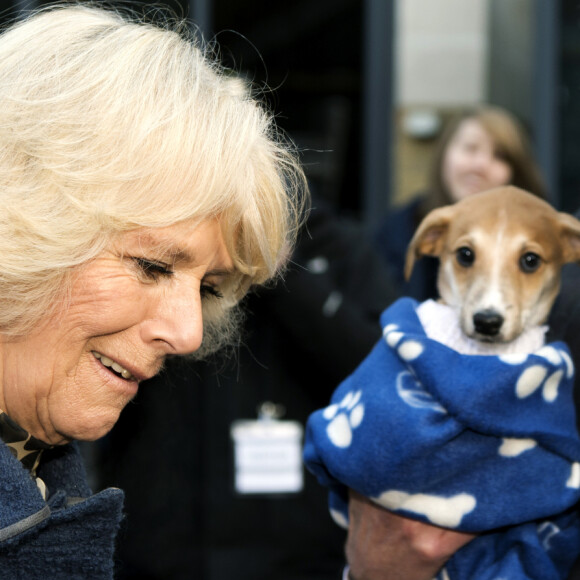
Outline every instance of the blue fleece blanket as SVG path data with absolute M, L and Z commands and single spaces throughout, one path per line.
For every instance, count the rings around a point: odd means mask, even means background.
M 478 533 L 478 537 L 456 553 L 439 576 L 443 580 L 520 580 L 525 578 L 547 580 L 564 578 L 580 550 L 580 521 L 576 509 L 569 509 L 580 499 L 580 442 L 576 428 L 572 393 L 574 368 L 564 343 L 551 343 L 532 354 L 497 356 L 463 355 L 427 337 L 416 314 L 417 302 L 403 297 L 381 315 L 383 337 L 359 367 L 336 390 L 329 406 L 312 414 L 308 421 L 304 453 L 305 464 L 329 490 L 329 506 L 334 519 L 343 526 L 348 526 L 348 487 L 353 489 L 393 512 L 447 528 Z

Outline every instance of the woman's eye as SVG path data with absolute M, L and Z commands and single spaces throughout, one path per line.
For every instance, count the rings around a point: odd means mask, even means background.
M 463 150 L 467 153 L 473 153 L 477 152 L 479 148 L 478 144 L 469 142 L 467 142 L 463 144 Z
M 521 269 L 525 273 L 533 273 L 539 268 L 541 264 L 541 260 L 540 256 L 532 252 L 528 252 L 521 256 L 519 264 Z
M 467 247 L 460 247 L 456 252 L 456 258 L 458 263 L 463 267 L 471 267 L 475 260 L 475 252 L 471 249 Z
M 216 298 L 218 299 L 223 298 L 223 294 L 215 287 L 211 285 L 207 284 L 202 284 L 200 288 L 200 294 L 202 299 L 207 298 Z
M 500 161 L 509 162 L 508 156 L 505 151 L 499 150 L 495 150 L 494 153 L 494 157 L 495 159 Z
M 141 273 L 148 279 L 156 281 L 164 277 L 168 277 L 172 275 L 173 271 L 170 265 L 162 262 L 159 262 L 137 257 L 132 257 L 133 261 L 138 267 Z

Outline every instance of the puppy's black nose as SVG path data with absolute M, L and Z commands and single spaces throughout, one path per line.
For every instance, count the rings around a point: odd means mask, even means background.
M 474 326 L 477 333 L 488 336 L 494 336 L 498 334 L 505 318 L 494 310 L 488 309 L 476 313 L 473 317 Z

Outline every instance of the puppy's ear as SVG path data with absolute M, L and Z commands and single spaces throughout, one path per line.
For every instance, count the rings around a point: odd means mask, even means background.
M 451 205 L 435 209 L 428 214 L 422 221 L 416 231 L 407 249 L 404 275 L 406 280 L 409 280 L 416 260 L 423 256 L 439 256 L 442 251 L 450 222 L 455 212 L 455 206 Z
M 580 262 L 580 220 L 567 213 L 559 212 L 558 214 L 558 218 L 560 226 L 560 234 L 562 242 L 563 256 L 563 263 L 576 262 Z

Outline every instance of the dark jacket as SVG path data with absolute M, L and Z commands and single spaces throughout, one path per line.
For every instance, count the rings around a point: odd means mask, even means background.
M 574 394 L 578 428 L 580 429 L 580 290 L 580 266 L 573 263 L 564 267 L 560 294 L 553 308 L 549 322 L 550 328 L 548 335 L 548 340 L 564 340 L 570 349 L 576 369 Z M 569 576 L 569 580 L 580 580 L 580 558 L 576 563 Z
M 409 280 L 405 280 L 404 271 L 407 248 L 421 220 L 421 208 L 425 196 L 420 195 L 406 204 L 398 207 L 391 208 L 379 224 L 374 237 L 377 250 L 382 257 L 393 281 L 400 289 L 402 295 L 414 298 L 419 301 L 439 297 L 436 285 L 439 259 L 431 257 L 423 257 L 415 263 L 412 274 Z
M 337 383 L 353 370 L 379 337 L 378 314 L 394 299 L 391 283 L 365 234 L 356 223 L 338 219 L 321 206 L 312 213 L 283 283 L 250 296 L 245 305 L 249 315 L 243 341 L 234 359 L 203 363 L 172 360 L 163 375 L 142 386 L 135 402 L 127 408 L 105 444 L 102 467 L 105 485 L 117 485 L 126 491 L 127 526 L 121 535 L 120 554 L 123 565 L 118 578 L 221 580 L 339 580 L 344 562 L 344 532 L 332 521 L 328 511 L 326 493 L 310 474 L 305 474 L 305 486 L 301 494 L 241 496 L 234 492 L 230 426 L 235 419 L 256 419 L 258 405 L 269 400 L 286 409 L 283 418 L 304 424 L 310 411 L 327 402 Z
M 113 562 L 114 542 L 122 512 L 123 494 L 119 489 L 108 489 L 94 496 L 88 488 L 82 461 L 76 445 L 68 445 L 45 451 L 38 472 L 49 490 L 48 502 L 43 499 L 34 480 L 5 444 L 0 442 L 0 577 L 12 580 L 64 580 L 109 579 L 113 577 Z

